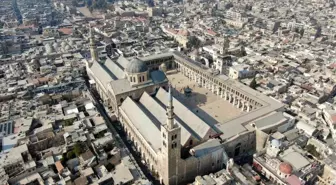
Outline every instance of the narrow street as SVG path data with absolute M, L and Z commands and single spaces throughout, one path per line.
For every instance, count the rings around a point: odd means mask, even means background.
M 109 116 L 105 109 L 103 104 L 100 102 L 102 101 L 96 91 L 90 88 L 89 88 L 92 97 L 93 97 L 97 109 L 106 122 L 107 125 L 111 132 L 115 137 L 117 141 L 118 145 L 118 146 L 121 150 L 125 145 L 130 154 L 132 159 L 134 159 L 137 165 L 140 169 L 145 177 L 155 185 L 160 185 L 159 181 L 155 179 L 152 175 L 150 171 L 145 164 L 142 163 L 140 156 L 133 148 L 132 145 L 127 139 L 126 135 L 117 122 L 112 122 L 112 121 Z M 87 84 L 88 86 L 88 81 Z

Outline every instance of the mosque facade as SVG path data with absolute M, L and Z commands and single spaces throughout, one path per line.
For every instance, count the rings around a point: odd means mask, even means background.
M 108 58 L 101 62 L 96 54 L 96 47 L 94 43 L 93 33 L 90 32 L 90 50 L 92 58 L 87 64 L 87 73 L 105 105 L 114 113 L 121 124 L 125 132 L 151 171 L 158 176 L 162 184 L 170 185 L 181 184 L 193 181 L 196 176 L 218 171 L 224 167 L 228 160 L 226 149 L 231 155 L 238 156 L 241 152 L 240 148 L 252 149 L 254 145 L 255 135 L 253 130 L 246 130 L 241 124 L 246 123 L 252 119 L 255 119 L 281 107 L 276 104 L 267 102 L 261 99 L 245 96 L 241 85 L 236 85 L 231 82 L 227 84 L 204 69 L 189 58 L 177 52 L 170 52 L 129 60 L 121 56 L 114 58 Z M 174 97 L 165 72 L 172 69 L 176 69 L 190 79 L 196 81 L 203 87 L 209 89 L 214 93 L 245 112 L 255 112 L 244 117 L 243 115 L 225 125 L 214 125 L 202 119 L 181 102 Z M 233 132 L 222 132 L 232 125 Z

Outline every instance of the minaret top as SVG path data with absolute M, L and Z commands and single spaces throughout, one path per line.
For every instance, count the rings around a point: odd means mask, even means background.
M 94 40 L 94 35 L 91 25 L 90 26 L 90 31 L 89 35 L 90 39 L 90 49 L 91 57 L 92 61 L 98 61 L 98 55 L 96 47 L 95 38 Z
M 171 85 L 169 85 L 168 99 L 169 105 L 170 105 L 174 104 L 172 103 L 173 99 L 171 89 Z
M 92 30 L 92 29 L 91 25 L 89 28 L 89 33 L 90 43 L 91 45 L 93 41 L 94 43 L 94 34 Z
M 175 128 L 174 118 L 175 114 L 174 116 L 173 98 L 171 89 L 171 85 L 169 85 L 168 97 L 167 114 L 167 125 L 169 129 L 171 129 Z

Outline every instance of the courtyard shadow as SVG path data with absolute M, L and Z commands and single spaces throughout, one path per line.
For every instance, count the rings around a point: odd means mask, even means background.
M 203 106 L 208 102 L 207 93 L 203 94 L 196 92 L 192 92 L 191 96 L 189 97 L 185 96 L 184 92 L 179 91 L 175 89 L 173 89 L 173 93 L 175 98 L 179 100 L 179 101 L 187 107 L 205 122 L 211 125 L 214 125 L 218 123 L 218 121 L 210 115 L 200 108 L 198 107 Z
M 219 122 L 215 119 L 210 115 L 201 109 L 199 108 L 194 108 L 192 111 L 205 122 L 210 125 L 215 125 Z
M 201 94 L 197 92 L 192 92 L 191 96 L 189 96 L 189 97 L 185 95 L 182 89 L 180 91 L 175 89 L 173 89 L 173 96 L 185 105 L 191 109 L 195 108 L 195 107 L 204 105 L 207 101 L 207 97 L 206 94 Z

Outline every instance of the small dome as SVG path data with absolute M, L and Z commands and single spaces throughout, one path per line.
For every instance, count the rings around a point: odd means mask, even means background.
M 139 73 L 146 72 L 148 69 L 145 63 L 142 61 L 138 59 L 133 59 L 135 60 L 130 61 L 127 66 L 126 68 L 126 72 L 131 73 Z
M 271 142 L 272 146 L 277 148 L 281 147 L 281 141 L 280 141 L 277 139 L 273 139 Z
M 292 173 L 292 169 L 293 170 L 291 165 L 288 163 L 284 162 L 280 164 L 279 167 L 280 172 L 281 172 L 288 175 Z

